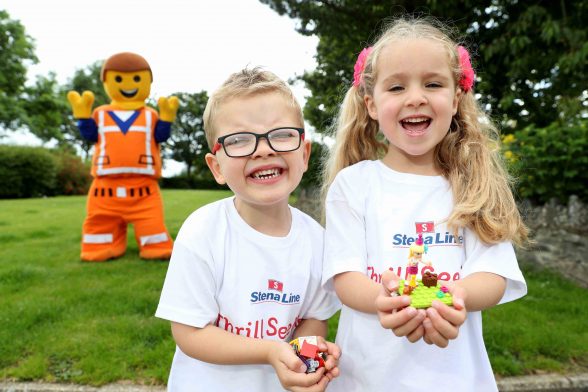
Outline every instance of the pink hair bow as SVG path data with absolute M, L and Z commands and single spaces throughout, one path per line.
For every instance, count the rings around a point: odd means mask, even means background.
M 468 92 L 472 89 L 474 84 L 475 74 L 470 61 L 470 56 L 467 50 L 462 46 L 458 46 L 458 51 L 460 66 L 462 73 L 459 83 L 460 86 L 464 92 Z
M 361 81 L 362 74 L 365 68 L 366 61 L 368 57 L 372 50 L 372 47 L 367 47 L 362 50 L 358 56 L 357 60 L 354 66 L 353 82 L 353 86 L 357 87 L 360 85 Z

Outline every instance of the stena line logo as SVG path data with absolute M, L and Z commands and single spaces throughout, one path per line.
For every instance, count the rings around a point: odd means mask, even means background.
M 289 292 L 284 292 L 284 286 L 283 282 L 273 279 L 268 279 L 267 289 L 263 291 L 255 291 L 250 294 L 250 303 L 255 304 L 266 303 L 271 302 L 283 305 L 292 305 L 299 304 L 301 300 L 300 294 L 296 294 Z

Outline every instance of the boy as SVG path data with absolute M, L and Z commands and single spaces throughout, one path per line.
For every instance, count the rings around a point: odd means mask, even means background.
M 172 333 L 177 345 L 168 384 L 169 391 L 274 391 L 282 388 L 311 391 L 323 391 L 329 380 L 338 375 L 337 361 L 341 351 L 336 345 L 321 338 L 319 348 L 328 354 L 326 365 L 315 373 L 305 374 L 306 367 L 287 342 L 294 337 L 314 335 L 325 336 L 327 329 L 326 321 L 338 308 L 339 302 L 320 287 L 322 262 L 323 229 L 307 215 L 288 205 L 288 198 L 299 183 L 308 165 L 310 143 L 305 141 L 301 109 L 288 86 L 272 73 L 255 68 L 233 74 L 210 98 L 204 113 L 204 127 L 211 152 L 205 159 L 217 182 L 228 185 L 235 195 L 200 208 L 187 219 L 177 236 L 156 316 L 172 321 Z

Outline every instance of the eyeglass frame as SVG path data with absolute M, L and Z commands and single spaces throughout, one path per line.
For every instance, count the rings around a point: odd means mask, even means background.
M 218 138 L 212 149 L 211 153 L 214 155 L 222 148 L 228 157 L 237 158 L 245 157 L 253 155 L 257 150 L 259 144 L 259 140 L 262 138 L 266 139 L 270 148 L 274 151 L 279 153 L 282 152 L 290 152 L 299 149 L 302 143 L 305 139 L 305 129 L 297 127 L 279 127 L 270 130 L 263 134 L 259 134 L 252 132 L 247 131 L 237 132 L 225 135 Z M 239 134 L 250 134 L 255 136 L 255 146 L 253 150 L 250 154 L 237 156 L 229 155 L 224 144 L 224 140 L 228 137 L 233 136 Z M 281 129 L 292 129 L 298 131 L 299 135 L 299 143 L 297 147 L 293 149 L 284 151 L 279 151 L 274 148 L 269 138 L 269 133 Z

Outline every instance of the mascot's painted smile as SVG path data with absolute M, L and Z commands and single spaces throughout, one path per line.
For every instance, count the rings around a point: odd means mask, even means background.
M 120 89 L 122 90 L 119 90 L 122 95 L 127 98 L 131 98 L 135 96 L 139 90 L 137 89 L 130 90 L 126 90 Z

